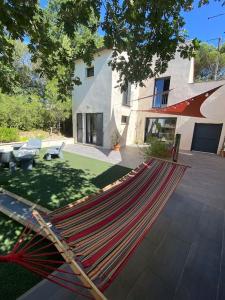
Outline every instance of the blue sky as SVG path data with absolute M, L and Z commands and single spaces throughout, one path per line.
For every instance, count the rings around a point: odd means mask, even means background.
M 223 13 L 225 13 L 225 6 L 222 7 L 221 2 L 219 3 L 211 0 L 209 5 L 206 5 L 200 8 L 197 7 L 197 1 L 195 2 L 195 6 L 193 11 L 184 14 L 185 20 L 186 22 L 185 29 L 187 29 L 190 38 L 196 37 L 203 41 L 206 41 L 221 36 L 225 42 L 225 15 L 215 18 L 208 20 L 208 17 Z M 217 44 L 217 41 L 211 41 L 209 43 Z
M 220 2 L 216 2 L 218 1 L 211 0 L 209 5 L 206 5 L 200 8 L 197 7 L 198 1 L 195 1 L 194 10 L 190 12 L 183 14 L 185 18 L 186 23 L 185 28 L 188 32 L 190 38 L 194 38 L 196 37 L 202 41 L 206 41 L 221 36 L 225 42 L 225 15 L 215 18 L 208 20 L 208 17 L 222 13 L 225 13 L 225 5 L 223 8 Z M 40 0 L 41 7 L 45 7 L 47 4 L 47 0 Z M 208 42 L 210 43 L 217 44 L 217 40 Z

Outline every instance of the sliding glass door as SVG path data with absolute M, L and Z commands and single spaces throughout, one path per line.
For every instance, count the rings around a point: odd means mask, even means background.
M 103 144 L 103 114 L 101 113 L 90 113 L 86 114 L 86 143 L 98 145 L 102 146 Z

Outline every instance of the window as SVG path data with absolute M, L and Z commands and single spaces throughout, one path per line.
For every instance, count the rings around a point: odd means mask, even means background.
M 160 78 L 155 80 L 155 86 L 154 90 L 153 105 L 151 106 L 158 108 L 167 106 L 168 97 L 170 84 L 170 77 L 165 77 L 167 78 Z
M 121 120 L 122 125 L 123 124 L 127 124 L 128 122 L 128 116 L 126 116 L 122 115 Z
M 86 76 L 89 77 L 93 77 L 94 75 L 94 67 L 88 67 L 90 68 L 86 68 Z
M 129 106 L 130 106 L 130 102 L 131 104 L 130 100 L 131 86 L 132 85 L 128 84 L 128 88 L 124 91 L 123 90 L 122 101 L 122 105 Z
M 145 135 L 145 142 L 149 142 L 149 140 L 153 137 L 160 139 L 162 141 L 169 143 L 173 143 L 175 134 L 176 124 L 176 118 L 146 118 Z

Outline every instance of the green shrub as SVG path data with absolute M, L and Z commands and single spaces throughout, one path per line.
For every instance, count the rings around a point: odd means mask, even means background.
M 0 142 L 12 142 L 19 141 L 19 137 L 18 130 L 15 128 L 0 127 Z
M 27 142 L 28 141 L 28 137 L 24 136 L 21 137 L 20 135 L 19 140 L 19 141 L 23 142 Z
M 170 146 L 166 143 L 159 140 L 155 138 L 156 139 L 152 139 L 151 142 L 148 147 L 144 148 L 144 155 L 145 159 L 149 159 L 152 156 L 160 158 L 169 158 L 171 155 L 170 150 Z

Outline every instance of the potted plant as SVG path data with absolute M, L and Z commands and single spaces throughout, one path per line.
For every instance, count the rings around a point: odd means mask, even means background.
M 112 140 L 113 150 L 118 151 L 120 150 L 120 142 L 119 144 L 120 140 L 120 135 L 116 130 L 112 136 Z

